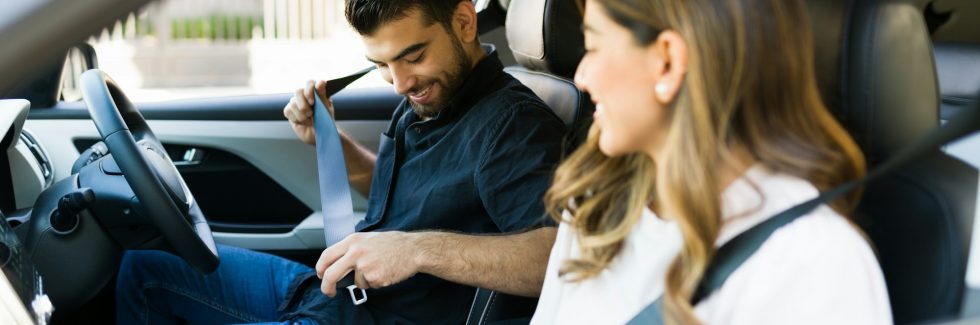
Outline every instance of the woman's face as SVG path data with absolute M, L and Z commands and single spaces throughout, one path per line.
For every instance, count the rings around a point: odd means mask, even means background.
M 576 70 L 575 81 L 580 89 L 589 93 L 596 106 L 594 121 L 600 128 L 599 148 L 607 156 L 617 156 L 635 152 L 644 152 L 654 157 L 661 147 L 667 132 L 669 111 L 657 98 L 655 88 L 661 71 L 654 65 L 663 63 L 660 53 L 654 49 L 655 45 L 643 46 L 637 44 L 629 30 L 612 20 L 601 5 L 594 0 L 588 0 L 585 7 L 584 22 L 584 32 L 586 53 Z

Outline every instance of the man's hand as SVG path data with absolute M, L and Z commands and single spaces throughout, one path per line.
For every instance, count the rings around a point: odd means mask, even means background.
M 332 119 L 334 115 L 334 109 L 331 101 L 326 96 L 326 81 L 318 81 L 308 80 L 306 87 L 297 89 L 295 93 L 283 110 L 284 115 L 290 123 L 294 131 L 303 142 L 313 145 L 315 144 L 315 129 L 313 123 L 313 118 L 314 94 L 320 97 L 321 101 L 325 104 Z
M 425 273 L 456 283 L 534 298 L 540 294 L 548 259 L 557 231 L 557 227 L 542 227 L 521 233 L 502 235 L 470 235 L 436 231 L 420 232 L 372 232 L 352 234 L 340 242 L 324 250 L 316 266 L 317 275 L 322 279 L 321 291 L 331 297 L 335 297 L 337 283 L 351 271 L 355 271 L 355 284 L 360 288 L 382 288 L 401 282 L 418 273 Z
M 386 232 L 353 233 L 340 242 L 324 250 L 315 266 L 318 277 L 322 279 L 321 286 L 321 292 L 331 297 L 335 297 L 337 283 L 351 271 L 355 271 L 355 284 L 361 289 L 386 287 L 400 282 L 418 273 L 419 267 L 417 251 L 412 248 L 415 241 L 415 235 L 410 233 L 392 231 Z

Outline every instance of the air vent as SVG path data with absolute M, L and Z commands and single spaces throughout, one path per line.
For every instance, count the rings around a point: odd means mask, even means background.
M 27 146 L 37 162 L 40 168 L 45 181 L 45 187 L 51 184 L 54 178 L 52 166 L 47 154 L 37 141 L 34 136 L 25 129 L 21 133 L 20 138 L 23 144 Z

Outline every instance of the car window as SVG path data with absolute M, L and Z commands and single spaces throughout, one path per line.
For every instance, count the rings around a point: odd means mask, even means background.
M 191 98 L 291 92 L 310 79 L 328 79 L 355 71 L 370 65 L 364 58 L 364 51 L 358 35 L 347 25 L 343 12 L 343 0 L 165 0 L 152 3 L 88 40 L 97 52 L 99 67 L 117 81 L 132 101 L 141 102 Z M 78 56 L 68 55 L 62 93 L 64 101 L 80 100 L 74 86 L 79 71 Z M 363 78 L 350 87 L 369 87 L 387 85 L 377 75 Z

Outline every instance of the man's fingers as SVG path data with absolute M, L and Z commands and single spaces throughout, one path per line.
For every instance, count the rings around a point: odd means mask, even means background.
M 310 106 L 313 106 L 314 102 L 314 86 L 315 84 L 313 80 L 308 80 L 304 89 L 303 95 L 307 102 Z
M 364 272 L 355 272 L 354 277 L 355 283 L 358 288 L 365 289 L 371 288 L 371 286 L 365 278 Z
M 304 98 L 304 89 L 297 89 L 293 99 L 293 103 L 296 109 L 295 113 L 298 118 L 302 121 L 312 117 L 312 105 L 308 104 Z
M 294 113 L 296 109 L 292 99 L 290 99 L 289 103 L 285 106 L 283 110 L 283 114 L 286 119 L 291 122 L 295 122 L 296 120 Z
M 347 245 L 344 240 L 327 248 L 322 252 L 320 257 L 315 266 L 315 269 L 318 277 L 323 278 L 323 275 L 326 270 L 339 259 L 347 253 Z
M 286 116 L 287 120 L 294 124 L 302 124 L 306 118 L 301 114 L 299 112 L 299 108 L 295 103 L 295 99 L 292 99 L 285 109 L 284 114 Z
M 354 270 L 355 263 L 355 259 L 345 255 L 327 268 L 323 273 L 321 284 L 321 291 L 328 296 L 333 297 L 336 295 L 336 291 L 337 283 L 349 272 Z

